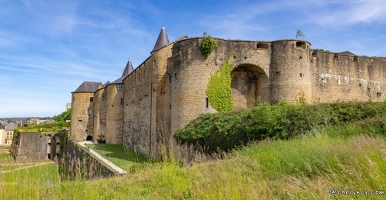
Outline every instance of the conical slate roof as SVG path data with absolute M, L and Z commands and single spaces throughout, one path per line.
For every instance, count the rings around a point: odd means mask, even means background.
M 349 51 L 345 51 L 343 52 L 339 52 L 340 54 L 349 55 L 355 56 L 355 54 Z
M 112 84 L 119 83 L 123 83 L 123 79 L 127 77 L 132 71 L 134 71 L 132 64 L 130 60 L 131 59 L 129 59 L 125 68 L 123 72 L 121 77 L 116 80 L 112 82 Z
M 157 40 L 155 45 L 152 51 L 156 51 L 166 46 L 170 43 L 165 29 L 164 25 L 163 25 Z
M 107 81 L 106 83 L 102 85 L 102 88 L 105 88 L 109 83 L 110 85 L 110 81 Z
M 103 84 L 100 82 L 94 82 L 86 81 L 82 83 L 73 93 L 84 92 L 91 92 L 91 93 L 95 92 L 98 88 L 98 84 Z
M 122 77 L 126 77 L 127 76 L 133 71 L 134 71 L 134 69 L 130 60 L 131 59 L 129 59 L 122 75 Z

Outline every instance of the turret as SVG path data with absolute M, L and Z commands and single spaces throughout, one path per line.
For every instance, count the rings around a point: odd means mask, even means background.
M 301 98 L 307 102 L 311 102 L 312 93 L 310 63 L 310 43 L 306 41 L 288 40 L 272 41 L 271 65 L 270 70 L 271 102 L 275 103 L 281 100 L 284 100 L 288 102 L 295 103 Z
M 124 85 L 123 80 L 134 70 L 131 62 L 129 58 L 121 77 L 117 79 L 108 85 L 106 91 L 107 98 L 106 107 L 107 105 L 106 114 L 106 129 L 105 134 L 106 143 L 115 144 L 122 144 L 123 123 L 124 93 Z
M 71 137 L 72 137 L 79 141 L 89 140 L 93 141 L 93 109 L 94 93 L 97 89 L 99 82 L 94 82 L 84 81 L 72 94 L 72 105 L 71 120 L 72 118 L 71 125 Z
M 158 38 L 154 47 L 152 51 L 156 51 L 166 46 L 170 43 L 168 37 L 168 36 L 165 29 L 164 25 L 163 25 L 159 34 Z

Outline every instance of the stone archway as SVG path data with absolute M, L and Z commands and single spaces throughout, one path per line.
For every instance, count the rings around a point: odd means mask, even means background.
M 231 82 L 232 96 L 234 103 L 234 110 L 237 110 L 255 106 L 259 104 L 257 103 L 268 101 L 268 78 L 266 74 L 263 69 L 255 65 L 251 64 L 241 64 L 234 69 L 231 73 Z
M 90 135 L 86 137 L 86 141 L 93 141 L 93 137 Z

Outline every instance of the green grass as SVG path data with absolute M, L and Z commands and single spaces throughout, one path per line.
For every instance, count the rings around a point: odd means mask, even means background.
M 323 199 L 330 198 L 329 191 L 333 188 L 341 188 L 363 190 L 386 190 L 386 159 L 385 155 L 386 141 L 384 137 L 378 136 L 357 135 L 346 137 L 337 136 L 324 129 L 322 130 L 314 130 L 303 136 L 289 140 L 266 140 L 255 143 L 226 155 L 223 159 L 212 162 L 207 162 L 187 167 L 175 162 L 166 162 L 148 164 L 134 173 L 130 173 L 124 177 L 120 177 L 89 181 L 59 182 L 56 176 L 51 174 L 56 170 L 55 165 L 47 165 L 6 175 L 0 174 L 0 180 L 8 181 L 0 187 L 0 199 L 40 199 L 44 198 L 57 199 Z M 339 196 L 338 199 L 364 198 L 364 196 Z M 370 196 L 370 198 L 384 199 L 385 196 Z
M 0 163 L 4 162 L 10 159 L 10 157 L 9 153 L 0 153 Z
M 85 144 L 90 148 L 98 153 L 105 158 L 114 163 L 114 164 L 127 171 L 130 171 L 134 166 L 139 165 L 146 162 L 146 163 L 151 161 L 150 160 L 144 156 L 126 148 L 122 145 L 114 144 Z
M 0 199 L 39 199 L 43 198 L 44 192 L 56 185 L 60 183 L 57 166 L 55 163 L 39 163 L 41 162 L 31 163 L 15 162 L 13 158 L 8 154 L 4 153 L 0 153 Z
M 18 132 L 54 132 L 61 131 L 65 128 L 69 128 L 70 127 L 70 123 L 66 122 L 55 122 L 57 123 L 47 124 L 29 125 L 27 126 L 19 127 L 16 129 L 14 129 Z

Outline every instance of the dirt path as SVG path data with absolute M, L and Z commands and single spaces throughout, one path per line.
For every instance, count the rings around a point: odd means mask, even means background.
M 52 161 L 49 161 L 47 162 L 30 163 L 15 163 L 7 165 L 1 165 L 4 166 L 21 165 L 27 165 L 29 166 L 24 166 L 16 168 L 12 170 L 4 171 L 0 171 L 0 173 L 7 173 L 21 170 L 30 168 L 38 166 L 47 165 L 45 164 L 55 163 Z
M 0 149 L 0 153 L 9 153 L 9 149 Z

